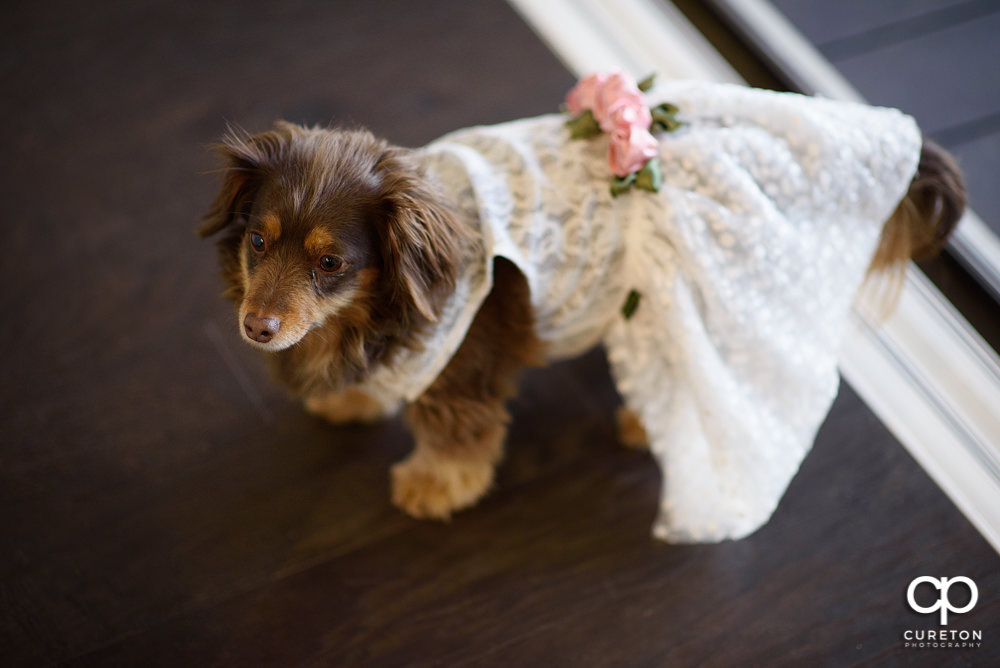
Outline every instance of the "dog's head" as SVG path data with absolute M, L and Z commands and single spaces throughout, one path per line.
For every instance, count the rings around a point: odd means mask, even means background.
M 404 151 L 361 131 L 311 129 L 281 122 L 271 131 L 252 136 L 232 130 L 218 147 L 225 161 L 223 185 L 198 233 L 204 237 L 225 232 L 219 244 L 227 293 L 238 305 L 239 326 L 245 340 L 258 348 L 276 352 L 294 346 L 316 332 L 316 336 L 351 349 L 348 353 L 365 357 L 367 344 L 403 335 L 434 319 L 453 286 L 461 248 L 468 235 Z

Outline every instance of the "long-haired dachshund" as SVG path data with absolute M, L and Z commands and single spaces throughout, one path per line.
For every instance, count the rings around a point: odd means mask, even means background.
M 632 310 L 655 309 L 651 284 L 607 287 L 636 260 L 625 234 L 606 262 L 596 245 L 575 261 L 588 270 L 603 263 L 607 276 L 594 283 L 608 290 L 594 298 L 617 322 L 561 348 L 550 336 L 549 314 L 534 286 L 541 283 L 524 248 L 498 238 L 495 222 L 483 222 L 487 190 L 455 164 L 498 163 L 497 151 L 509 151 L 514 168 L 503 183 L 515 200 L 492 207 L 512 219 L 523 214 L 518 200 L 536 196 L 523 183 L 533 183 L 542 205 L 620 222 L 631 201 L 655 201 L 656 211 L 678 211 L 679 188 L 702 194 L 715 185 L 684 181 L 698 167 L 672 155 L 672 142 L 681 147 L 686 133 L 725 131 L 744 122 L 685 108 L 683 91 L 675 94 L 679 120 L 689 125 L 659 138 L 658 159 L 667 184 L 607 194 L 608 178 L 629 185 L 621 173 L 601 175 L 595 185 L 555 188 L 551 169 L 574 170 L 593 155 L 604 156 L 618 135 L 573 140 L 561 119 L 544 121 L 553 145 L 573 146 L 578 153 L 551 168 L 549 157 L 530 158 L 531 141 L 495 144 L 444 138 L 462 148 L 428 161 L 425 149 L 410 150 L 394 146 L 365 131 L 304 127 L 284 122 L 258 135 L 231 130 L 218 147 L 224 162 L 222 186 L 199 232 L 204 238 L 217 234 L 226 292 L 237 308 L 237 323 L 243 340 L 267 354 L 279 378 L 309 411 L 336 423 L 375 420 L 394 413 L 402 404 L 416 443 L 412 455 L 392 468 L 392 502 L 414 517 L 443 518 L 478 501 L 489 489 L 502 454 L 508 416 L 504 403 L 514 392 L 519 371 L 544 361 L 553 351 L 572 352 L 600 341 L 609 327 L 627 326 Z M 926 255 L 938 249 L 963 212 L 964 192 L 956 165 L 943 150 L 925 141 L 903 186 L 905 195 L 865 249 L 868 272 L 895 273 L 912 257 Z M 623 441 L 644 442 L 650 410 L 635 409 L 619 414 Z M 823 176 L 803 160 L 791 162 L 806 189 Z M 717 196 L 705 220 L 739 209 Z M 720 244 L 740 258 L 754 249 L 736 250 L 722 234 Z M 844 278 L 853 294 L 865 275 Z M 592 116 L 612 113 L 592 99 Z M 782 221 L 793 218 L 792 208 L 779 211 Z M 429 373 L 433 376 L 410 383 L 410 377 Z M 468 318 L 462 315 L 465 302 L 473 304 Z M 761 181 L 753 167 L 739 168 Z M 589 177 L 596 167 L 578 172 Z M 747 192 L 767 191 L 754 185 Z

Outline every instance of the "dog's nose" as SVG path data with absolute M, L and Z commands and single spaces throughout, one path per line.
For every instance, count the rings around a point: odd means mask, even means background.
M 281 326 L 281 320 L 271 317 L 259 317 L 255 314 L 249 312 L 245 317 L 243 324 L 246 333 L 249 338 L 260 343 L 268 343 L 279 330 Z

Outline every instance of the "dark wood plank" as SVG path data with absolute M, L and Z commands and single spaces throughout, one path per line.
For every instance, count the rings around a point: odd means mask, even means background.
M 9 351 L 0 362 L 0 509 L 0 665 L 30 666 L 66 662 L 90 665 L 266 665 L 360 663 L 522 663 L 709 664 L 803 658 L 815 662 L 913 658 L 930 666 L 942 655 L 902 655 L 898 635 L 913 619 L 902 606 L 901 591 L 916 574 L 965 574 L 977 579 L 984 594 L 969 624 L 997 626 L 997 556 L 856 399 L 846 392 L 774 521 L 750 540 L 713 546 L 669 547 L 648 538 L 660 477 L 648 456 L 615 447 L 612 413 L 617 400 L 600 353 L 526 376 L 496 495 L 445 526 L 410 521 L 389 506 L 387 469 L 411 444 L 399 421 L 364 429 L 335 429 L 308 417 L 269 381 L 261 360 L 238 341 L 231 309 L 219 298 L 213 249 L 191 233 L 215 186 L 207 146 L 229 119 L 258 131 L 279 116 L 301 121 L 363 123 L 403 144 L 420 144 L 452 128 L 540 113 L 556 108 L 572 78 L 505 4 L 385 1 L 309 3 L 21 3 L 7 9 L 0 34 L 1 128 L 5 244 L 0 273 Z M 975 657 L 998 658 L 995 643 Z
M 919 18 L 930 14 L 946 12 L 968 4 L 971 0 L 880 0 L 876 2 L 869 0 L 771 0 L 772 4 L 788 18 L 811 42 L 822 47 L 827 43 L 855 36 L 868 31 Z
M 905 588 L 914 577 L 927 573 L 968 573 L 986 596 L 961 626 L 992 629 L 1000 618 L 999 575 L 996 558 L 852 394 L 844 391 L 814 450 L 770 524 L 749 539 L 712 546 L 666 546 L 646 539 L 658 478 L 648 457 L 616 449 L 606 434 L 597 432 L 574 462 L 516 485 L 505 474 L 522 466 L 526 448 L 514 447 L 494 498 L 447 526 L 414 523 L 405 531 L 328 560 L 206 610 L 174 620 L 81 658 L 77 665 L 402 665 L 517 665 L 529 659 L 539 665 L 851 665 L 869 660 L 878 665 L 986 665 L 1000 656 L 997 642 L 975 651 L 903 651 L 902 631 L 927 624 L 905 606 Z M 521 425 L 540 422 L 535 411 L 548 413 L 555 405 L 544 402 L 516 410 Z M 538 388 L 550 382 L 544 373 L 529 380 Z
M 909 40 L 861 56 L 839 60 L 834 63 L 853 85 L 872 103 L 898 107 L 914 115 L 925 131 L 932 133 L 976 120 L 1000 110 L 1000 76 L 995 69 L 982 65 L 1000 60 L 1000 43 L 994 37 L 1000 33 L 1000 12 L 977 21 L 961 24 L 917 39 Z M 976 76 L 964 76 L 964 72 L 973 72 Z
M 912 40 L 966 23 L 988 18 L 999 10 L 995 0 L 971 0 L 962 4 L 937 10 L 882 26 L 875 26 L 861 32 L 835 40 L 825 42 L 820 45 L 820 51 L 830 60 L 837 61 L 875 51 L 908 40 Z

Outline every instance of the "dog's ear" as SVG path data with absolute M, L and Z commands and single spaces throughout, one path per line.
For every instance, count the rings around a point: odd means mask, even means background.
M 468 227 L 462 224 L 451 207 L 403 149 L 387 148 L 375 166 L 382 179 L 381 199 L 383 212 L 380 233 L 385 269 L 392 286 L 392 300 L 406 311 L 414 307 L 426 320 L 435 321 L 441 306 L 454 287 L 463 252 L 474 236 Z
M 203 238 L 211 236 L 226 228 L 239 218 L 248 216 L 255 196 L 269 169 L 290 145 L 298 128 L 290 123 L 278 122 L 274 130 L 252 135 L 237 127 L 230 127 L 219 144 L 213 147 L 222 159 L 224 176 L 222 186 L 210 208 L 203 218 L 203 223 L 197 232 Z

